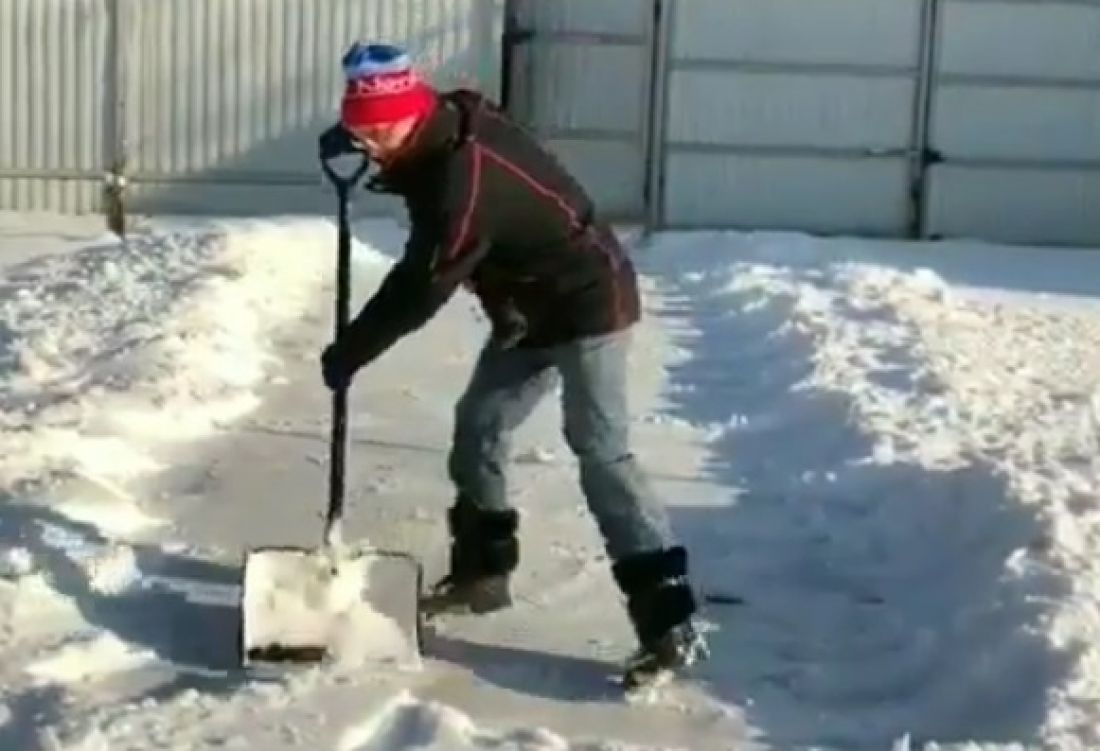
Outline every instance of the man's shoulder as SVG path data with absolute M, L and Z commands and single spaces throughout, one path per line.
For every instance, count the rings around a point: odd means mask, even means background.
M 497 101 L 481 91 L 465 88 L 458 88 L 441 93 L 441 97 L 457 109 L 461 119 L 463 132 L 484 136 L 490 132 L 516 132 L 522 130 L 518 123 L 503 109 Z
M 475 108 L 487 107 L 499 110 L 499 104 L 485 93 L 476 89 L 465 87 L 456 87 L 441 92 L 440 95 L 443 99 L 448 100 L 460 105 Z

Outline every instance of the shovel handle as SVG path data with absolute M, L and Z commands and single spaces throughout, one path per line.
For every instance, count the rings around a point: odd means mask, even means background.
M 328 160 L 322 159 L 322 168 L 336 190 L 338 201 L 338 229 L 335 322 L 335 338 L 339 339 L 347 327 L 350 315 L 351 257 L 351 234 L 349 216 L 349 194 L 370 165 L 365 156 L 357 169 L 349 175 L 342 175 L 335 170 Z M 333 415 L 331 445 L 329 489 L 329 500 L 324 533 L 324 540 L 327 546 L 337 542 L 339 522 L 343 514 L 345 491 L 345 461 L 347 445 L 347 388 L 337 388 L 333 394 Z

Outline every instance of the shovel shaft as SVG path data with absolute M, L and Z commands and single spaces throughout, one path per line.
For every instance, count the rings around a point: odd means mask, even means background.
M 333 392 L 333 415 L 330 451 L 329 503 L 325 528 L 325 540 L 328 541 L 332 530 L 343 514 L 345 491 L 345 471 L 347 440 L 347 389 L 342 387 Z M 350 315 L 350 269 L 351 239 L 348 212 L 348 186 L 337 184 L 339 201 L 338 218 L 338 242 L 335 317 L 335 336 L 338 340 L 346 329 Z
M 335 188 L 338 199 L 338 211 L 337 224 L 338 234 L 335 315 L 335 339 L 340 339 L 348 325 L 350 317 L 351 273 L 351 233 L 349 215 L 349 193 L 366 171 L 368 164 L 365 157 L 356 171 L 348 176 L 340 176 L 326 161 L 322 160 L 323 169 Z M 334 530 L 343 516 L 345 493 L 345 468 L 347 448 L 347 388 L 341 387 L 333 391 L 333 415 L 332 425 L 329 488 L 329 500 L 324 533 L 324 541 L 331 544 Z

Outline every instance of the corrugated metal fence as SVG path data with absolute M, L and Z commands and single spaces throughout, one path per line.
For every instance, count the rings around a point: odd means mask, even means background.
M 509 110 L 532 125 L 588 188 L 599 197 L 604 211 L 618 217 L 639 218 L 646 206 L 647 131 L 652 107 L 650 80 L 651 45 L 654 31 L 651 0 L 617 0 L 613 3 L 588 0 L 532 0 L 510 5 L 507 20 L 508 37 L 516 46 L 511 62 Z
M 68 211 L 88 211 L 98 207 L 109 150 L 106 141 L 108 89 L 109 18 L 102 0 L 0 0 L 0 207 L 19 209 L 56 209 Z
M 549 142 L 592 190 L 607 213 L 661 227 L 729 226 L 908 236 L 962 235 L 1022 242 L 1100 244 L 1100 35 L 1099 0 L 581 0 L 0 0 L 0 209 L 102 210 L 106 175 L 125 175 L 127 208 L 138 211 L 255 213 L 330 210 L 315 159 L 315 134 L 334 118 L 339 92 L 338 54 L 357 36 L 405 42 L 441 85 L 465 78 L 493 95 L 499 90 L 504 19 L 510 107 Z
M 339 55 L 354 38 L 386 39 L 407 45 L 424 68 L 443 86 L 465 80 L 495 95 L 498 87 L 501 10 L 498 0 L 0 0 L 0 208 L 83 211 L 101 209 L 107 175 L 126 175 L 126 208 L 142 211 L 217 211 L 235 213 L 328 210 L 331 199 L 318 190 L 320 175 L 316 159 L 316 136 L 334 118 L 340 92 Z

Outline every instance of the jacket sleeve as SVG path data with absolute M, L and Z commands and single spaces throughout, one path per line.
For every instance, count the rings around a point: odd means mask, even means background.
M 425 325 L 451 297 L 458 286 L 471 275 L 488 250 L 490 241 L 481 200 L 481 155 L 474 142 L 457 153 L 447 177 L 440 215 L 433 217 L 414 217 L 411 232 L 402 257 L 391 269 L 376 292 L 367 302 L 336 345 L 342 361 L 353 371 L 376 359 L 403 337 Z

